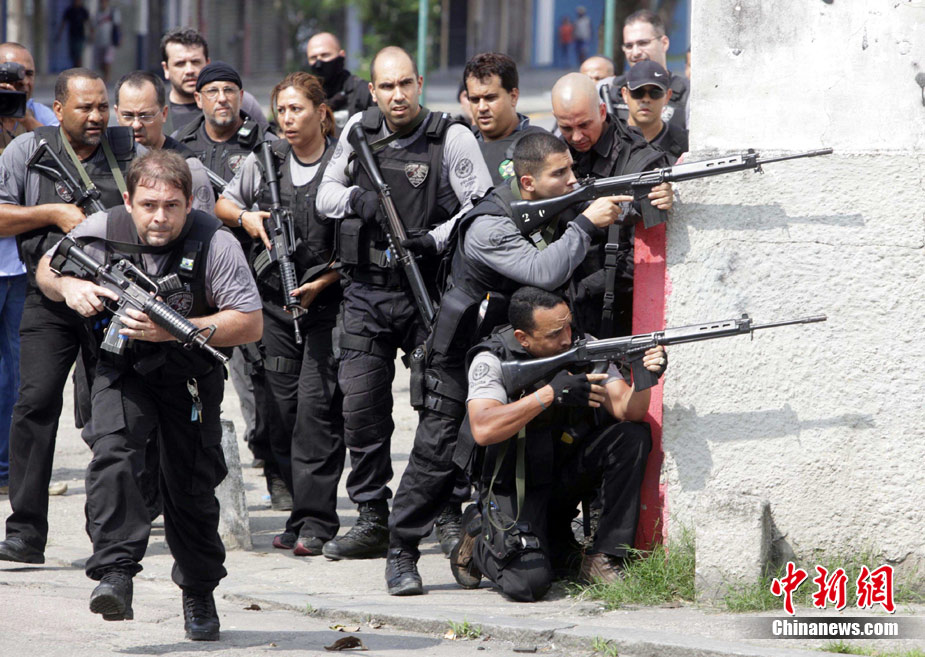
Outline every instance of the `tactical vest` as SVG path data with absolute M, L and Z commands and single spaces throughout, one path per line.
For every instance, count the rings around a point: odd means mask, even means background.
M 265 138 L 265 131 L 254 121 L 242 112 L 244 123 L 231 138 L 223 142 L 216 142 L 208 138 L 204 130 L 205 116 L 203 115 L 181 128 L 175 137 L 178 142 L 190 150 L 206 166 L 225 180 L 230 181 L 241 166 L 246 158 Z
M 293 258 L 299 283 L 304 284 L 325 271 L 332 260 L 335 234 L 335 226 L 316 213 L 315 200 L 324 170 L 333 154 L 333 142 L 326 140 L 325 150 L 315 176 L 309 183 L 297 187 L 292 184 L 291 167 L 292 158 L 291 145 L 285 140 L 281 139 L 272 143 L 271 149 L 276 163 L 281 206 L 289 208 L 293 220 L 296 243 Z M 293 316 L 281 307 L 282 289 L 277 267 L 256 280 L 266 309 L 280 319 L 291 322 Z M 332 284 L 326 287 L 312 303 L 312 308 L 316 310 L 335 306 L 341 302 L 341 286 Z M 257 198 L 259 210 L 269 211 L 272 203 L 268 186 L 264 183 Z M 266 249 L 261 242 L 256 242 L 253 251 L 252 261 Z M 267 178 L 262 157 L 257 157 L 257 164 L 265 182 Z
M 423 234 L 447 220 L 456 211 L 448 212 L 438 204 L 437 199 L 443 163 L 444 140 L 447 129 L 454 121 L 447 113 L 430 112 L 419 131 L 419 137 L 403 148 L 386 147 L 373 153 L 385 181 L 390 187 L 392 198 L 409 237 Z M 357 218 L 341 220 L 339 234 L 339 254 L 351 277 L 391 287 L 401 287 L 404 281 L 399 272 L 391 268 L 387 255 L 388 241 L 382 228 Z M 360 120 L 370 145 L 379 140 L 384 119 L 378 107 L 369 107 Z M 355 164 L 353 183 L 365 190 L 376 190 L 362 166 Z M 425 259 L 420 264 L 425 280 L 434 281 L 436 277 L 436 263 Z
M 582 440 L 600 425 L 594 409 L 553 404 L 525 426 L 525 472 L 527 489 L 553 484 L 556 474 L 556 464 L 563 462 Z M 460 429 L 453 462 L 469 473 L 472 481 L 481 483 L 483 491 L 487 488 L 495 468 L 496 459 L 503 453 L 503 461 L 496 485 L 513 490 L 517 450 L 503 448 L 504 442 L 480 448 L 474 441 L 467 416 Z M 467 369 L 478 353 L 489 350 L 503 362 L 515 360 L 530 360 L 534 358 L 518 342 L 510 324 L 496 330 L 485 340 L 471 349 L 467 355 Z M 528 394 L 546 385 L 544 380 L 523 393 Z M 519 395 L 510 395 L 510 402 L 516 401 Z M 576 339 L 583 337 L 577 333 Z
M 193 209 L 189 215 L 183 233 L 170 245 L 169 254 L 160 270 L 150 276 L 156 281 L 175 273 L 180 284 L 161 291 L 161 295 L 166 304 L 185 317 L 198 317 L 214 314 L 218 310 L 207 302 L 205 274 L 210 245 L 216 232 L 222 228 L 221 222 L 209 214 Z M 143 373 L 157 371 L 157 376 L 169 379 L 181 379 L 204 374 L 217 364 L 213 358 L 197 349 L 186 349 L 176 342 L 153 343 L 135 340 L 118 365 L 124 368 L 132 367 Z M 123 205 L 110 209 L 107 214 L 107 230 L 104 245 L 110 262 L 127 258 L 144 271 L 142 252 L 146 250 L 139 237 L 131 216 Z M 107 358 L 109 353 L 101 350 L 101 357 Z
M 479 146 L 483 157 L 491 175 L 493 185 L 500 185 L 514 176 L 513 161 L 513 153 L 519 140 L 528 134 L 547 131 L 537 126 L 529 125 L 520 130 L 516 130 L 506 137 L 495 141 L 487 142 L 479 139 Z M 473 126 L 473 132 L 478 132 L 477 126 Z
M 28 231 L 17 236 L 21 259 L 26 266 L 30 282 L 34 283 L 35 269 L 41 257 L 63 237 L 64 233 L 55 224 Z M 106 159 L 97 155 L 99 151 L 83 165 L 90 179 L 99 190 L 101 204 L 106 208 L 123 205 L 122 196 Z M 105 133 L 119 168 L 124 174 L 135 155 L 135 143 L 131 127 L 108 127 Z M 41 126 L 34 131 L 36 142 L 44 138 L 66 167 L 79 179 L 79 175 L 63 146 L 59 126 Z M 69 203 L 74 201 L 63 187 L 50 177 L 39 173 L 39 195 L 36 204 Z M 56 169 L 53 160 L 47 156 L 40 163 Z
M 338 132 L 342 129 L 351 116 L 366 109 L 372 102 L 371 95 L 368 89 L 368 82 L 344 70 L 345 77 L 340 90 L 327 97 L 325 102 L 332 110 Z

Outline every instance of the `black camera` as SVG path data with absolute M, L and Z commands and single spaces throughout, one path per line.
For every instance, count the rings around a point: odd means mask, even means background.
M 25 115 L 27 98 L 25 92 L 0 89 L 0 117 L 21 118 Z M 22 82 L 25 78 L 25 67 L 15 62 L 5 62 L 0 65 L 0 83 L 15 84 Z

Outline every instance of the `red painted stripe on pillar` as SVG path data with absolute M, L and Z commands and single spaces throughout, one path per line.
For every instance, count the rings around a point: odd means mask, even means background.
M 664 223 L 648 230 L 639 222 L 635 230 L 634 264 L 633 330 L 635 334 L 652 332 L 665 328 L 666 299 L 668 284 L 665 259 L 666 247 L 666 227 Z M 660 480 L 660 473 L 664 455 L 662 448 L 662 412 L 663 386 L 661 381 L 652 390 L 650 407 L 646 420 L 651 427 L 652 445 L 642 486 L 641 509 L 636 538 L 636 548 L 646 549 L 658 542 L 667 534 L 667 505 L 665 501 L 665 489 Z

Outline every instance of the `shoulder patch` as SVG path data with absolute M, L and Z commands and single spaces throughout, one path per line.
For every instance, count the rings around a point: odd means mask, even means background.
M 473 172 L 473 162 L 468 158 L 464 158 L 455 165 L 454 172 L 458 178 L 466 178 Z
M 213 198 L 213 194 L 212 190 L 210 186 L 201 186 L 196 189 L 195 194 L 196 199 L 201 203 L 207 204 Z
M 471 381 L 477 381 L 483 378 L 489 371 L 489 367 L 487 363 L 482 362 L 477 365 L 473 370 L 471 377 Z

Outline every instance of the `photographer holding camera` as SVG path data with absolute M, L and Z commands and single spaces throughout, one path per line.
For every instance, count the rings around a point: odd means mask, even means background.
M 0 121 L 4 130 L 0 138 L 0 152 L 17 136 L 44 125 L 58 125 L 52 109 L 31 99 L 35 78 L 35 65 L 31 53 L 22 45 L 12 42 L 0 43 L 0 91 Z

